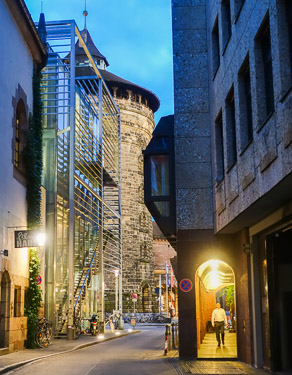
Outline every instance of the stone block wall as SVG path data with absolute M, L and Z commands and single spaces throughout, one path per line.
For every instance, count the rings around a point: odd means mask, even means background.
M 198 229 L 209 229 L 213 227 L 212 207 L 210 131 L 209 118 L 208 65 L 206 24 L 206 5 L 204 0 L 196 1 L 187 0 L 183 1 L 174 0 L 172 17 L 173 21 L 173 50 L 174 72 L 174 103 L 175 115 L 174 119 L 176 178 L 177 230 Z
M 121 120 L 121 137 L 122 179 L 121 183 L 122 227 L 123 277 L 123 293 L 126 299 L 134 292 L 138 294 L 137 306 L 141 312 L 143 310 L 142 301 L 143 288 L 149 286 L 149 302 L 145 303 L 150 311 L 152 308 L 152 296 L 155 287 L 154 282 L 154 258 L 152 242 L 153 238 L 152 219 L 150 214 L 144 204 L 144 180 L 143 159 L 142 150 L 144 150 L 149 142 L 155 125 L 153 111 L 146 105 L 127 99 L 114 98 L 118 107 L 120 108 Z
M 215 0 L 209 0 L 207 4 L 208 23 L 207 32 L 208 63 L 210 96 L 210 125 L 214 130 L 216 118 L 222 112 L 223 127 L 224 169 L 224 177 L 221 182 L 215 181 L 215 172 L 213 185 L 215 194 L 216 231 L 220 231 L 271 190 L 292 172 L 292 153 L 291 120 L 292 116 L 291 73 L 290 60 L 288 50 L 288 36 L 284 2 L 271 0 L 267 1 L 261 1 L 255 0 L 245 1 L 240 9 L 236 7 L 236 2 L 231 1 L 231 36 L 224 49 L 222 48 L 224 39 L 223 30 L 224 15 L 222 11 L 221 3 Z M 263 27 L 268 22 L 271 36 L 271 45 L 274 100 L 274 110 L 269 117 L 265 115 L 265 102 L 263 86 L 262 52 L 258 41 Z M 249 65 L 251 92 L 253 139 L 249 144 L 245 144 L 243 128 L 243 108 L 240 75 L 242 68 L 247 61 Z M 228 120 L 226 104 L 226 99 L 231 88 L 234 92 L 236 135 L 236 147 L 237 161 L 229 168 L 226 152 L 228 148 L 227 133 Z M 215 76 L 212 71 L 212 32 L 214 25 L 218 20 L 219 28 L 220 64 Z M 216 137 L 213 131 L 212 142 L 212 150 L 216 150 Z M 254 221 L 261 219 L 260 214 L 256 211 L 253 216 Z M 215 151 L 212 155 L 214 172 L 216 170 Z M 278 195 L 279 205 L 282 200 Z M 268 208 L 266 212 L 262 211 L 263 215 L 268 213 Z

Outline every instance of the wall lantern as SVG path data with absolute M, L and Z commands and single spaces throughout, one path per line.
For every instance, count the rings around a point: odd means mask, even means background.
M 174 116 L 170 115 L 161 118 L 153 132 L 151 141 L 143 152 L 144 158 L 144 202 L 163 234 L 173 246 L 175 246 L 176 234 L 175 182 L 174 144 Z

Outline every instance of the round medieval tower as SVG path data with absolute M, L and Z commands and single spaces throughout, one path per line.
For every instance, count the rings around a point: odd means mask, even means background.
M 86 27 L 81 33 L 93 58 L 117 105 L 120 110 L 121 128 L 121 193 L 122 229 L 123 277 L 122 281 L 123 299 L 123 312 L 133 312 L 132 294 L 137 294 L 136 311 L 145 312 L 151 312 L 155 310 L 155 294 L 153 241 L 153 234 L 152 219 L 144 203 L 144 179 L 142 150 L 146 148 L 150 140 L 155 126 L 154 113 L 158 110 L 160 103 L 156 95 L 150 91 L 120 77 L 106 70 L 108 63 L 106 58 L 97 50 Z M 87 65 L 83 60 L 84 52 L 82 46 L 76 46 L 76 65 Z M 114 296 L 111 296 L 111 291 L 105 290 L 106 311 L 112 310 L 114 303 Z

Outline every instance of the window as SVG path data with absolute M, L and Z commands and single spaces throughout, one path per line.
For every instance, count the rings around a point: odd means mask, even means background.
M 168 155 L 156 155 L 151 157 L 151 195 L 154 196 L 164 196 L 169 195 L 169 168 Z
M 21 287 L 19 286 L 15 286 L 14 291 L 14 317 L 20 317 L 21 315 Z
M 285 1 L 286 9 L 287 27 L 288 29 L 288 41 L 289 47 L 288 45 L 289 51 L 290 67 L 291 79 L 292 82 L 292 4 L 291 0 L 287 0 Z
M 215 76 L 220 64 L 220 52 L 219 37 L 219 33 L 218 18 L 216 18 L 212 32 L 212 58 L 213 72 L 213 76 Z
M 270 33 L 269 20 L 267 15 L 255 39 L 255 49 L 256 65 L 257 95 L 258 117 L 258 127 L 260 128 L 265 122 L 268 117 L 273 113 L 274 109 L 274 102 L 273 79 L 272 61 L 271 46 Z
M 140 246 L 140 254 L 141 260 L 145 262 L 149 262 L 150 258 L 149 250 L 147 245 L 146 241 L 143 241 Z
M 223 134 L 222 117 L 222 113 L 221 110 L 215 121 L 215 147 L 216 167 L 216 182 L 219 182 L 223 180 L 224 176 L 224 159 L 223 138 Z
M 273 82 L 272 59 L 271 51 L 270 30 L 269 26 L 267 26 L 262 39 L 261 42 L 262 56 L 263 60 L 264 76 L 265 85 L 266 103 L 266 112 L 267 116 L 272 112 L 274 111 L 274 103 Z
M 14 165 L 20 172 L 24 174 L 25 170 L 23 160 L 23 151 L 26 144 L 27 128 L 27 121 L 25 107 L 24 102 L 20 99 L 17 104 L 16 111 L 15 129 L 14 148 Z
M 234 0 L 234 8 L 235 22 L 236 22 L 238 18 L 242 8 L 245 0 Z
M 249 60 L 249 56 L 247 56 L 240 70 L 238 75 L 239 87 L 239 101 L 240 123 L 240 148 L 242 152 L 252 140 L 253 138 L 252 110 L 252 104 L 250 78 Z
M 227 97 L 225 102 L 226 106 L 226 139 L 227 161 L 227 169 L 230 169 L 235 163 L 237 159 L 237 155 L 236 134 L 235 111 L 234 96 L 234 91 L 233 86 Z
M 221 4 L 222 25 L 223 47 L 223 52 L 226 48 L 228 43 L 231 36 L 231 17 L 230 0 L 223 0 Z

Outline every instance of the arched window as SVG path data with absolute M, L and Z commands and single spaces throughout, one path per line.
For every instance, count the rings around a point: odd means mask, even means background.
M 147 245 L 146 241 L 143 241 L 140 246 L 140 250 L 141 260 L 144 262 L 149 263 L 150 259 L 149 249 Z
M 17 168 L 23 175 L 25 171 L 23 160 L 23 151 L 26 144 L 27 134 L 27 120 L 26 111 L 24 103 L 22 99 L 20 99 L 17 104 L 16 109 L 15 131 L 14 144 L 14 159 L 13 157 L 14 167 Z

